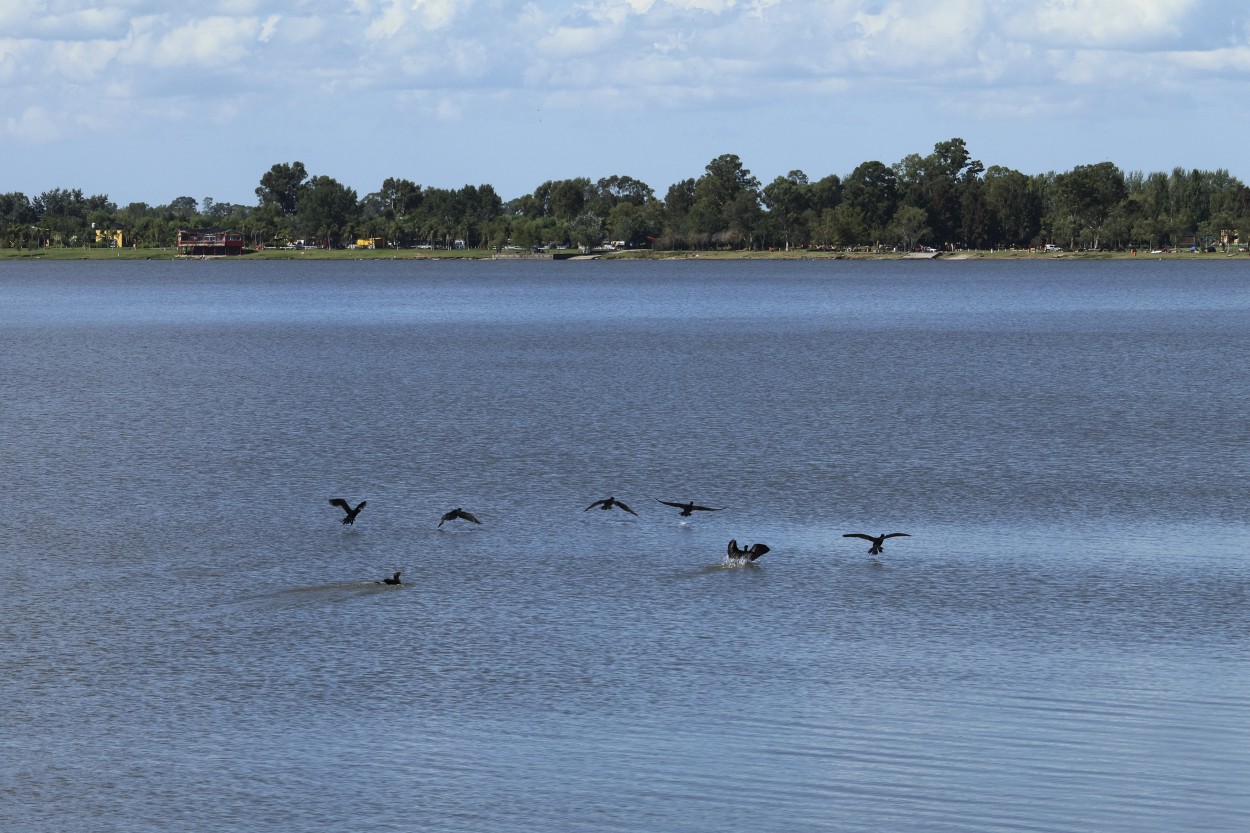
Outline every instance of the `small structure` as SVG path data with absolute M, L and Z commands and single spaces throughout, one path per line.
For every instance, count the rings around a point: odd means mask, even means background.
M 371 237 L 369 238 L 357 238 L 355 242 L 355 248 L 360 249 L 368 249 L 375 250 L 385 248 L 385 240 L 381 237 Z
M 244 235 L 236 231 L 225 229 L 180 229 L 177 233 L 177 256 L 225 256 L 242 254 L 244 246 Z
M 122 248 L 124 244 L 123 230 L 119 227 L 97 228 L 92 223 L 94 232 L 96 245 L 106 245 L 111 248 Z

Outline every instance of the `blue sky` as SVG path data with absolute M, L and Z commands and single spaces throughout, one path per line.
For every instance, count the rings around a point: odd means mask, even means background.
M 182 195 L 253 205 L 259 177 L 275 163 L 301 160 L 311 173 L 329 175 L 365 195 L 393 175 L 438 188 L 491 183 L 505 200 L 529 192 L 547 179 L 628 175 L 649 183 L 661 197 L 673 181 L 699 176 L 711 158 L 733 152 L 763 183 L 798 168 L 813 178 L 846 174 L 866 159 L 890 163 L 961 136 L 976 159 L 1034 173 L 1111 160 L 1126 170 L 1223 169 L 1250 181 L 1250 4 L 1242 0 L 330 0 L 202 0 L 194 4 L 152 0 L 0 0 L 0 190 L 36 194 L 60 186 L 107 194 L 117 203 L 165 203 Z

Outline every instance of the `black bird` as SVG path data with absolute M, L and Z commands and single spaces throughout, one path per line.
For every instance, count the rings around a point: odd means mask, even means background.
M 753 544 L 748 549 L 739 549 L 737 545 L 736 539 L 729 541 L 727 549 L 727 557 L 733 561 L 740 561 L 744 560 L 753 562 L 765 554 L 771 550 L 767 545 L 760 543 Z
M 457 519 L 462 519 L 477 524 L 481 524 L 480 520 L 470 513 L 458 507 L 442 515 L 438 526 L 441 527 L 444 522 Z
M 346 525 L 353 525 L 356 518 L 359 513 L 366 505 L 366 501 L 362 500 L 354 509 L 349 505 L 347 501 L 341 498 L 333 498 L 329 500 L 330 505 L 340 507 L 346 514 L 345 518 L 341 522 Z
M 844 534 L 842 537 L 863 539 L 871 542 L 872 546 L 870 547 L 869 554 L 875 555 L 883 552 L 883 543 L 885 539 L 896 537 L 911 537 L 906 533 L 897 532 L 875 536 L 859 533 L 852 533 Z
M 681 509 L 680 516 L 684 517 L 688 517 L 692 515 L 694 511 L 721 511 L 721 508 L 715 508 L 697 505 L 692 502 L 684 503 L 672 502 L 655 499 L 659 502 L 665 505 Z
M 620 508 L 630 514 L 637 516 L 636 512 L 623 502 L 610 496 L 609 498 L 596 501 L 591 504 L 582 511 L 588 511 L 597 506 L 604 510 L 609 510 L 615 506 Z
M 391 578 L 386 578 L 380 581 L 376 582 L 377 584 L 390 585 L 402 585 L 400 578 L 402 571 L 396 571 Z

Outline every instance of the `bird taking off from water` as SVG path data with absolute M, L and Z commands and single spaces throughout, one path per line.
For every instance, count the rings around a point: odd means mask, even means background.
M 632 515 L 638 515 L 635 511 L 623 502 L 611 496 L 609 498 L 598 500 L 594 502 L 587 507 L 582 511 L 588 511 L 593 508 L 598 507 L 605 511 L 609 510 L 615 506 Z
M 655 499 L 659 502 L 665 505 L 681 509 L 680 515 L 683 517 L 689 517 L 696 511 L 721 511 L 721 508 L 715 508 L 697 505 L 692 502 L 684 503 L 672 502 Z
M 396 571 L 391 578 L 386 578 L 380 581 L 376 582 L 377 584 L 390 585 L 402 585 L 400 578 L 402 571 Z
M 468 521 L 475 524 L 481 524 L 481 521 L 477 519 L 474 515 L 458 507 L 441 516 L 438 527 L 442 526 L 444 522 L 460 519 Z
M 753 562 L 765 554 L 771 550 L 767 545 L 760 543 L 756 543 L 745 549 L 739 549 L 737 545 L 736 539 L 730 541 L 727 547 L 727 557 L 732 561 L 746 561 Z
M 345 525 L 353 525 L 356 518 L 359 513 L 366 505 L 366 501 L 362 500 L 356 507 L 352 508 L 347 501 L 341 498 L 333 498 L 329 500 L 330 505 L 336 506 L 342 509 L 346 514 L 342 522 Z
M 886 539 L 894 537 L 911 537 L 908 533 L 895 532 L 878 536 L 874 536 L 860 533 L 849 533 L 841 536 L 847 538 L 858 538 L 869 541 L 872 545 L 869 550 L 869 554 L 875 555 L 880 554 L 883 550 L 883 543 Z

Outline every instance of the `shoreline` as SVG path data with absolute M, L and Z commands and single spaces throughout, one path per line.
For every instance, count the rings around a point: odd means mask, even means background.
M 264 250 L 233 256 L 190 257 L 176 256 L 171 248 L 141 249 L 50 248 L 46 249 L 0 249 L 0 262 L 17 262 L 41 260 L 62 261 L 179 260 L 190 262 L 226 260 L 244 262 L 266 261 L 501 260 L 551 261 L 568 260 L 689 260 L 864 261 L 915 260 L 969 261 L 978 260 L 1165 260 L 1216 260 L 1246 258 L 1248 253 L 1234 250 L 1210 252 L 1170 251 L 1098 251 L 1050 252 L 1023 250 L 977 250 L 925 253 L 902 253 L 844 252 L 809 250 L 773 251 L 665 251 L 637 250 L 593 252 L 585 255 L 574 252 L 561 252 L 562 257 L 544 256 L 519 258 L 511 256 L 497 257 L 494 250 L 348 250 L 344 249 Z

